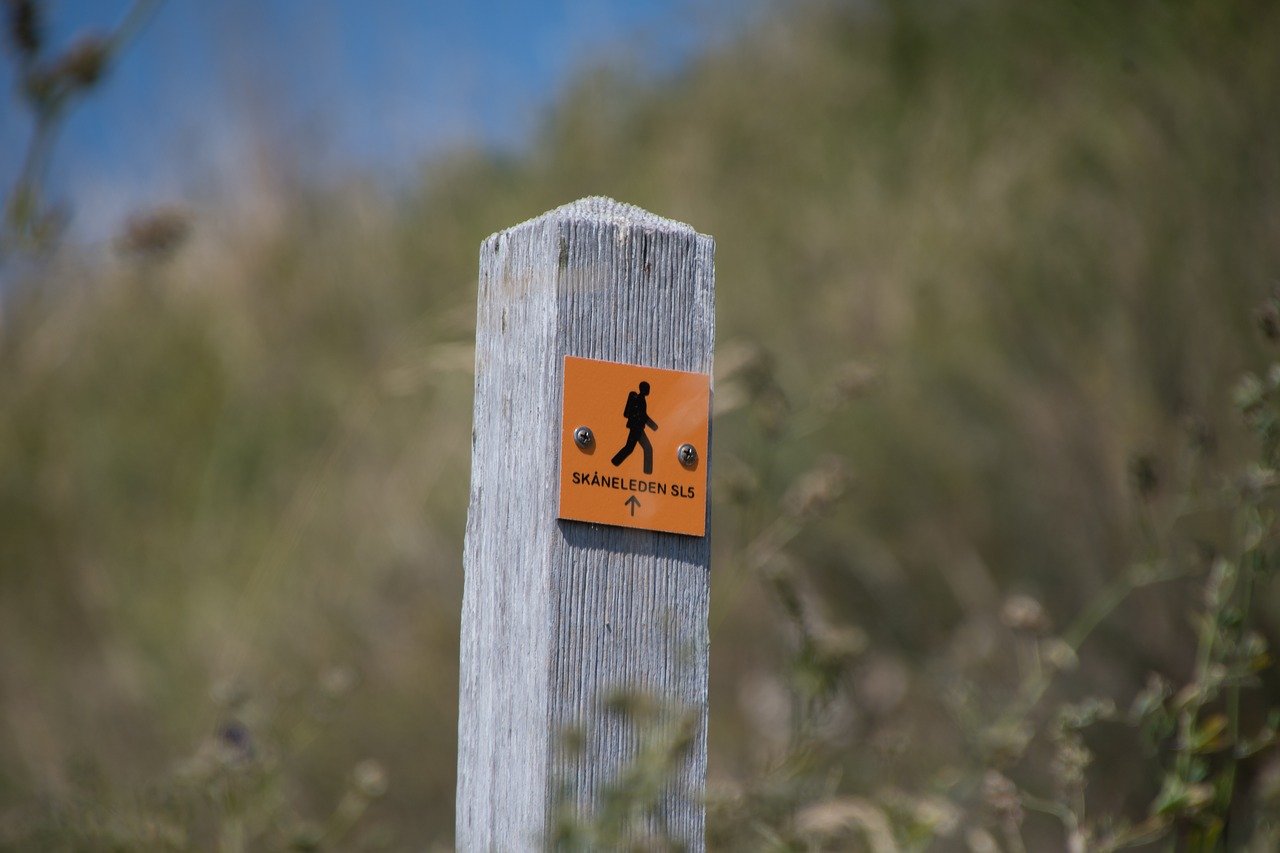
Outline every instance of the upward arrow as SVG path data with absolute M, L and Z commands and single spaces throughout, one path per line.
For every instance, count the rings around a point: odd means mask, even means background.
M 633 518 L 635 514 L 635 509 L 641 505 L 640 501 L 636 497 L 635 495 L 631 495 L 624 505 L 629 505 L 631 509 L 630 514 Z

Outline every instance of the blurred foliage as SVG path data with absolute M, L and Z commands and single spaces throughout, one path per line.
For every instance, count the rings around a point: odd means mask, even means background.
M 1273 291 L 1280 258 L 1280 7 L 1242 0 L 851 2 L 794 3 L 670 77 L 642 84 L 619 68 L 585 69 L 521 155 L 462 152 L 427 167 L 420 185 L 392 197 L 358 184 L 247 198 L 237 211 L 159 212 L 132 222 L 113 257 L 66 246 L 35 264 L 8 263 L 0 344 L 0 847 L 395 847 L 451 838 L 462 529 L 466 502 L 476 250 L 483 236 L 579 196 L 604 193 L 694 224 L 717 239 L 718 298 L 709 841 L 717 849 L 1103 849 L 1145 844 L 1274 849 L 1280 786 L 1273 708 L 1277 703 L 1274 487 L 1280 431 L 1276 374 L 1265 369 L 1280 322 Z M 678 759 L 681 727 L 665 722 L 621 791 L 648 797 L 662 763 Z M 605 845 L 633 814 L 621 793 L 599 824 L 557 823 L 565 846 Z

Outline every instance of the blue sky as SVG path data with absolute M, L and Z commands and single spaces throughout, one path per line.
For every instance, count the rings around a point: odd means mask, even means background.
M 73 214 L 73 234 L 90 240 L 108 235 L 131 209 L 168 202 L 202 203 L 226 198 L 245 175 L 244 163 L 264 146 L 288 153 L 303 176 L 360 174 L 394 182 L 405 177 L 434 152 L 459 143 L 517 147 L 536 129 L 538 117 L 579 67 L 607 60 L 658 74 L 678 66 L 733 26 L 733 15 L 715 14 L 709 0 L 577 0 L 437 2 L 406 0 L 166 0 L 102 85 L 72 109 L 54 153 L 47 187 Z M 124 15 L 130 0 L 44 0 L 49 12 L 47 35 L 53 53 L 80 32 L 111 29 Z M 8 194 L 30 133 L 30 121 L 17 96 L 12 57 L 6 52 L 0 75 L 0 186 Z

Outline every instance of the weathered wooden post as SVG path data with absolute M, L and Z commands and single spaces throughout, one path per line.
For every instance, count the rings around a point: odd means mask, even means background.
M 586 816 L 634 758 L 640 739 L 635 727 L 602 706 L 617 691 L 638 692 L 695 714 L 692 742 L 652 817 L 652 825 L 694 850 L 703 849 L 709 576 L 708 496 L 710 379 L 714 330 L 714 241 L 685 225 L 606 198 L 587 198 L 493 235 L 481 246 L 471 493 L 466 538 L 462 624 L 456 842 L 461 851 L 527 850 L 548 844 L 553 811 L 561 806 Z M 565 745 L 564 732 L 580 732 L 576 750 Z

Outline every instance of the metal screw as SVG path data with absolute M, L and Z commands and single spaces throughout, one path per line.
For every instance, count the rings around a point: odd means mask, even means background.
M 677 456 L 679 461 L 685 468 L 692 469 L 697 466 L 698 458 L 698 451 L 690 444 L 687 443 L 680 445 L 677 451 Z
M 576 445 L 583 450 L 588 450 L 594 446 L 595 440 L 592 430 L 586 426 L 579 426 L 574 431 L 574 440 Z

